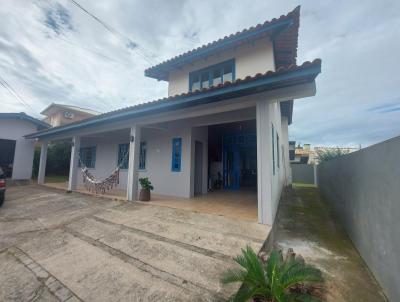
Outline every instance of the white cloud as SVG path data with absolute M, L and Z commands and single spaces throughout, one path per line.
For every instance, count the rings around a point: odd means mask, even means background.
M 35 116 L 51 102 L 68 103 L 103 111 L 107 111 L 162 97 L 167 94 L 167 84 L 143 77 L 144 69 L 150 66 L 149 60 L 155 64 L 190 49 L 263 21 L 285 14 L 300 3 L 291 0 L 271 2 L 261 1 L 141 1 L 137 0 L 103 1 L 78 0 L 82 5 L 145 50 L 147 60 L 134 49 L 127 47 L 129 40 L 115 36 L 67 0 L 53 1 L 34 1 L 17 0 L 3 3 L 0 7 L 0 73 L 23 97 L 35 110 L 30 110 L 1 88 L 0 93 L 2 111 L 24 111 Z M 299 1 L 302 6 L 298 58 L 299 63 L 318 57 L 322 58 L 322 73 L 317 79 L 317 96 L 303 100 L 295 101 L 294 122 L 290 129 L 290 136 L 297 141 L 331 145 L 368 144 L 400 134 L 400 110 L 379 111 L 368 109 L 385 104 L 399 101 L 400 93 L 399 63 L 400 43 L 398 29 L 400 25 L 400 1 L 377 1 L 369 0 L 360 5 L 359 1 Z

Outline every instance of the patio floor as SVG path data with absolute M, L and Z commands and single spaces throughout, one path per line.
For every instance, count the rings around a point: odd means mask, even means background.
M 210 192 L 205 195 L 197 196 L 193 198 L 181 198 L 152 194 L 151 201 L 147 203 L 155 205 L 164 206 L 172 208 L 188 210 L 196 212 L 216 215 L 256 222 L 258 219 L 257 191 L 241 190 L 229 191 L 225 190 L 221 191 Z M 116 200 L 126 200 L 126 191 L 119 189 L 113 189 L 102 195 L 89 192 L 83 187 L 79 187 L 76 191 L 80 193 L 109 198 Z M 65 190 L 67 189 L 67 182 L 59 182 L 57 183 L 46 183 L 45 186 Z

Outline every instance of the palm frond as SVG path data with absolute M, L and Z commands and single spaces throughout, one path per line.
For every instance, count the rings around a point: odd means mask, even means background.
M 245 271 L 237 269 L 230 269 L 223 273 L 223 274 L 221 278 L 221 282 L 222 284 L 226 284 L 240 282 L 245 282 L 247 274 Z
M 229 298 L 229 301 L 232 302 L 246 302 L 256 295 L 256 291 L 255 289 L 245 285 L 244 285 L 240 287 L 240 288 L 236 293 Z
M 297 255 L 290 248 L 284 258 L 281 251 L 272 251 L 267 259 L 264 263 L 251 248 L 248 246 L 242 250 L 242 254 L 238 256 L 233 260 L 240 265 L 241 269 L 231 269 L 222 275 L 221 282 L 225 284 L 239 282 L 243 284 L 233 297 L 231 297 L 231 301 L 238 302 L 246 301 L 255 297 L 270 301 L 281 302 L 303 301 L 308 302 L 319 301 L 315 298 L 312 298 L 310 294 L 298 293 L 293 292 L 293 286 L 304 286 L 304 282 L 319 282 L 323 281 L 321 273 L 319 270 L 310 265 L 307 265 L 302 257 Z

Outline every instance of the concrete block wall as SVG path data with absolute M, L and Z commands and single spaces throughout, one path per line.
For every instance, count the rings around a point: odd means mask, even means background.
M 345 227 L 350 237 L 358 250 L 387 295 L 390 301 L 400 301 L 400 237 L 399 233 L 400 227 L 400 136 L 327 162 L 321 163 L 318 168 L 318 184 L 322 193 L 332 205 Z

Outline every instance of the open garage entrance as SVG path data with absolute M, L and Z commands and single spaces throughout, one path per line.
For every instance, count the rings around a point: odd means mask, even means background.
M 12 176 L 13 166 L 15 153 L 16 141 L 14 140 L 4 139 L 0 139 L 0 166 L 6 176 L 6 178 L 11 178 Z

